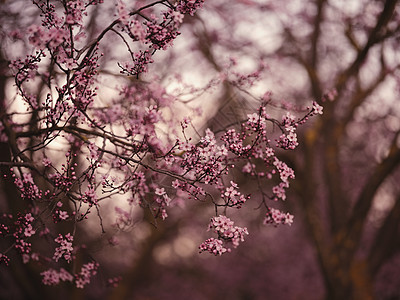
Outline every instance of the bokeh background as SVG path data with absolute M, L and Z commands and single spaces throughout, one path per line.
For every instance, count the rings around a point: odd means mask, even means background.
M 400 299 L 400 138 L 399 68 L 400 64 L 400 6 L 396 0 L 292 0 L 280 1 L 258 0 L 209 0 L 195 16 L 185 18 L 180 35 L 168 51 L 157 53 L 148 73 L 156 73 L 168 91 L 183 89 L 184 81 L 200 89 L 235 61 L 234 71 L 245 72 L 260 70 L 260 81 L 244 90 L 228 81 L 192 98 L 190 93 L 185 104 L 177 104 L 176 112 L 190 115 L 191 109 L 201 108 L 205 114 L 192 120 L 199 132 L 208 127 L 217 131 L 233 120 L 240 120 L 259 105 L 256 95 L 270 90 L 274 103 L 284 104 L 285 109 L 271 106 L 271 114 L 278 116 L 288 109 L 295 112 L 315 100 L 324 106 L 324 114 L 298 129 L 300 146 L 296 150 L 279 154 L 296 172 L 286 202 L 276 204 L 295 215 L 295 223 L 290 227 L 270 227 L 263 225 L 264 212 L 258 208 L 258 186 L 238 173 L 236 181 L 251 192 L 253 201 L 235 214 L 240 226 L 248 226 L 250 234 L 246 241 L 231 253 L 218 257 L 198 253 L 198 246 L 207 236 L 206 228 L 214 207 L 206 203 L 188 203 L 170 210 L 170 217 L 155 227 L 151 224 L 151 217 L 139 210 L 134 212 L 134 222 L 122 230 L 116 230 L 112 225 L 115 214 L 106 215 L 107 234 L 103 236 L 95 221 L 81 230 L 77 238 L 87 244 L 87 255 L 99 261 L 102 267 L 87 289 L 81 291 L 66 283 L 49 288 L 40 283 L 40 266 L 16 260 L 8 267 L 0 266 L 0 299 L 191 299 L 195 300 L 210 299 Z M 12 32 L 39 21 L 38 13 L 28 0 L 2 0 L 0 4 L 0 64 L 0 100 L 3 112 L 15 99 L 12 78 L 8 68 L 9 61 L 25 54 L 28 48 L 24 40 L 13 39 Z M 116 69 L 112 61 L 120 54 L 118 46 L 111 36 L 103 48 L 102 88 L 99 93 L 103 100 L 113 93 L 114 82 L 125 79 L 111 75 Z M 23 205 L 12 185 L 0 181 L 0 212 L 18 212 Z M 95 36 L 115 9 L 114 1 L 106 1 L 92 11 L 89 19 L 91 35 Z M 3 162 L 10 159 L 7 144 L 0 142 L 0 156 Z M 107 286 L 107 278 L 123 276 L 117 287 Z M 133 1 L 137 6 L 147 1 Z M 113 211 L 111 204 L 103 210 Z

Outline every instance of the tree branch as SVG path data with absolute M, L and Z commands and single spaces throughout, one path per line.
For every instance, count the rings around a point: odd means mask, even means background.
M 368 179 L 358 198 L 353 210 L 347 227 L 343 242 L 350 241 L 353 246 L 347 250 L 354 254 L 356 246 L 361 238 L 362 231 L 368 214 L 370 210 L 374 197 L 378 189 L 388 176 L 397 168 L 400 163 L 400 149 L 397 145 L 397 140 L 400 134 L 399 131 L 394 138 L 387 157 L 378 164 L 373 172 Z
M 381 41 L 382 36 L 381 36 L 383 28 L 387 25 L 391 18 L 394 12 L 398 0 L 387 0 L 383 10 L 379 17 L 377 22 L 374 28 L 369 35 L 368 40 L 363 49 L 359 52 L 357 56 L 351 65 L 338 77 L 336 85 L 335 85 L 338 91 L 342 89 L 345 84 L 350 77 L 357 73 L 359 69 L 364 61 L 373 45 Z
M 387 216 L 383 224 L 376 234 L 371 248 L 370 250 L 368 259 L 372 276 L 376 275 L 383 263 L 389 259 L 398 249 L 399 242 L 397 235 L 399 230 L 400 218 L 400 194 L 399 194 L 393 207 Z

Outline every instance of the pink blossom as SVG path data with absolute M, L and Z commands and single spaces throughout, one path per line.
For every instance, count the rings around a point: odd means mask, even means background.
M 179 179 L 178 181 L 177 179 L 172 182 L 172 187 L 176 189 L 180 187 L 180 184 Z
M 42 280 L 43 284 L 48 285 L 56 285 L 60 283 L 60 279 L 62 281 L 73 281 L 73 276 L 68 272 L 65 269 L 61 268 L 59 272 L 58 272 L 52 268 L 47 270 L 40 273 L 43 277 Z
M 100 264 L 93 262 L 89 262 L 91 263 L 84 264 L 81 269 L 80 273 L 76 275 L 75 284 L 77 288 L 84 288 L 85 286 L 86 285 L 90 283 L 91 279 L 91 277 L 97 274 L 97 269 L 99 265 Z
M 33 228 L 31 224 L 28 224 L 26 228 L 25 227 L 24 235 L 27 237 L 29 237 L 35 234 L 36 232 Z
M 117 10 L 120 22 L 121 21 L 125 26 L 129 25 L 129 13 L 126 8 L 126 6 L 123 1 L 118 1 L 117 4 Z
M 322 115 L 323 113 L 323 107 L 317 103 L 318 102 L 313 101 L 312 109 L 312 113 L 314 114 L 318 114 Z
M 165 194 L 166 194 L 165 189 L 163 188 L 156 188 L 155 193 L 157 195 L 161 196 Z
M 284 213 L 278 210 L 273 208 L 269 208 L 265 218 L 264 220 L 264 224 L 273 224 L 274 226 L 278 226 L 279 224 L 290 225 L 294 222 L 293 221 L 294 216 L 288 213 Z
M 178 0 L 176 4 L 176 9 L 183 14 L 189 14 L 193 16 L 196 10 L 202 7 L 204 2 L 204 0 Z
M 50 159 L 46 157 L 44 157 L 42 161 L 44 165 L 44 166 L 48 167 L 52 165 L 52 163 Z
M 60 233 L 59 235 L 55 240 L 60 246 L 55 249 L 55 253 L 54 253 L 53 258 L 57 263 L 59 259 L 63 257 L 68 263 L 71 262 L 72 258 L 72 253 L 73 249 L 72 245 L 73 237 L 70 233 L 67 233 L 64 238 Z
M 219 239 L 210 238 L 201 244 L 199 248 L 201 252 L 207 251 L 208 252 L 217 255 L 221 255 L 226 252 L 230 252 L 231 249 L 223 246 L 231 242 L 234 248 L 238 247 L 239 243 L 244 241 L 244 236 L 248 234 L 247 227 L 242 227 L 234 226 L 234 222 L 227 217 L 222 215 L 218 215 L 220 216 L 212 218 L 209 225 L 209 229 L 214 229 L 214 232 L 218 234 Z
M 200 253 L 203 252 L 208 252 L 215 255 L 221 255 L 227 252 L 229 252 L 230 249 L 225 248 L 223 245 L 223 241 L 222 241 L 218 239 L 210 238 L 205 241 L 199 246 Z
M 147 42 L 146 41 L 146 33 L 145 29 L 141 23 L 138 21 L 136 20 L 135 19 L 129 27 L 131 34 L 139 41 L 143 43 Z
M 59 211 L 59 217 L 61 220 L 65 220 L 69 218 L 69 216 L 67 212 L 65 211 Z

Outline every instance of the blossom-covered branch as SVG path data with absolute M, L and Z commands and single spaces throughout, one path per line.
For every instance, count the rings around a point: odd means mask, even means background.
M 49 268 L 41 272 L 44 285 L 54 285 L 64 281 L 74 282 L 76 287 L 83 288 L 96 273 L 99 266 L 95 259 L 77 266 L 77 254 L 85 247 L 76 241 L 77 224 L 84 224 L 89 216 L 97 215 L 103 232 L 101 204 L 124 194 L 127 207 L 139 206 L 151 213 L 154 219 L 167 219 L 169 210 L 181 199 L 207 202 L 215 208 L 215 216 L 211 218 L 210 228 L 218 235 L 201 244 L 200 251 L 219 255 L 230 251 L 229 244 L 236 248 L 248 233 L 246 227 L 233 226 L 234 222 L 226 216 L 232 208 L 239 209 L 253 197 L 246 195 L 235 181 L 232 170 L 236 170 L 272 187 L 269 193 L 263 191 L 262 202 L 266 211 L 265 224 L 292 224 L 293 216 L 270 207 L 269 201 L 285 200 L 289 181 L 295 177 L 293 170 L 278 157 L 277 150 L 287 151 L 295 149 L 298 144 L 296 129 L 311 116 L 322 113 L 322 108 L 315 101 L 300 118 L 288 112 L 279 120 L 269 115 L 267 103 L 261 104 L 257 111 L 217 132 L 207 129 L 197 139 L 188 132 L 189 121 L 177 119 L 172 112 L 174 103 L 180 101 L 178 96 L 167 92 L 164 86 L 155 80 L 151 83 L 138 79 L 147 72 L 156 52 L 168 49 L 177 37 L 185 16 L 191 16 L 204 4 L 201 0 L 156 1 L 139 8 L 130 8 L 122 1 L 116 1 L 115 19 L 105 26 L 93 40 L 87 38 L 87 19 L 93 6 L 101 5 L 101 1 L 45 1 L 37 0 L 32 3 L 40 10 L 42 24 L 33 24 L 20 34 L 27 36 L 34 53 L 13 61 L 11 65 L 19 98 L 23 100 L 29 121 L 21 119 L 19 114 L 5 113 L 0 116 L 2 141 L 8 143 L 12 157 L 11 161 L 4 163 L 9 169 L 3 176 L 14 183 L 28 208 L 17 215 L 5 214 L 0 219 L 0 237 L 8 239 L 10 247 L 0 250 L 0 261 L 9 264 L 9 253 L 14 249 L 25 261 L 38 260 Z M 129 62 L 121 62 L 117 56 L 115 64 L 128 79 L 118 83 L 117 91 L 106 104 L 101 100 L 100 73 L 104 70 L 101 49 L 106 36 L 114 34 L 126 51 L 121 57 L 130 57 Z M 132 223 L 130 213 L 116 205 L 116 228 L 122 228 Z M 242 87 L 259 76 L 257 72 L 249 75 L 236 74 L 235 86 Z M 50 254 L 35 252 L 35 244 L 47 239 L 54 251 Z M 32 92 L 31 84 L 40 82 L 44 87 L 36 93 Z M 60 231 L 56 225 L 64 224 L 68 232 Z M 277 136 L 274 129 L 277 125 L 281 133 Z M 65 265 L 71 266 L 67 271 Z

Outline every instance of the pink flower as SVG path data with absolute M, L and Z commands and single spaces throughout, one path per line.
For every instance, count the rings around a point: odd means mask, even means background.
M 72 245 L 73 237 L 69 232 L 64 238 L 60 233 L 59 235 L 55 240 L 60 246 L 55 249 L 55 254 L 54 252 L 53 258 L 57 263 L 59 259 L 63 257 L 68 263 L 71 262 L 72 258 L 71 254 L 72 254 L 73 249 Z
M 229 252 L 229 250 L 223 246 L 223 242 L 221 240 L 212 238 L 210 238 L 205 241 L 199 246 L 199 252 L 205 252 L 205 251 L 215 255 L 221 255 L 227 252 Z
M 227 217 L 223 215 L 218 215 L 220 216 L 212 218 L 209 225 L 209 229 L 213 229 L 219 235 L 219 239 L 210 238 L 204 242 L 199 246 L 200 252 L 206 251 L 215 255 L 221 255 L 224 253 L 229 252 L 232 250 L 224 245 L 231 242 L 234 248 L 238 247 L 239 243 L 244 241 L 244 236 L 248 235 L 248 231 L 246 227 L 242 227 L 234 226 L 234 222 Z
M 178 181 L 177 179 L 172 182 L 172 187 L 176 189 L 180 187 L 179 179 Z
M 29 213 L 25 215 L 25 220 L 28 222 L 33 222 L 34 220 L 34 218 L 33 218 L 31 213 Z
M 156 188 L 155 193 L 157 195 L 161 196 L 165 194 L 166 194 L 165 189 L 163 188 Z
M 36 232 L 32 227 L 32 225 L 30 224 L 28 224 L 24 231 L 24 235 L 27 237 L 29 237 L 35 234 Z
M 291 225 L 293 222 L 294 216 L 288 213 L 284 213 L 276 209 L 272 208 L 268 208 L 265 219 L 264 220 L 264 224 L 273 224 L 275 227 L 281 224 L 287 225 Z
M 84 288 L 85 285 L 89 284 L 93 275 L 96 275 L 99 264 L 94 262 L 89 262 L 91 263 L 84 264 L 81 269 L 80 273 L 76 275 L 76 277 L 75 284 L 77 288 Z
M 43 284 L 48 285 L 56 285 L 60 283 L 60 279 L 62 281 L 71 281 L 73 280 L 73 276 L 68 272 L 65 269 L 61 268 L 59 272 L 53 269 L 49 269 L 41 273 L 39 273 L 43 276 L 42 280 Z
M 42 161 L 44 165 L 44 166 L 48 167 L 52 165 L 52 163 L 50 159 L 46 157 L 44 157 Z
M 313 114 L 318 114 L 322 115 L 323 113 L 323 107 L 317 103 L 318 102 L 313 101 L 312 110 Z
M 65 220 L 68 219 L 69 216 L 67 212 L 65 211 L 59 211 L 59 217 L 61 220 Z
M 183 14 L 189 14 L 193 16 L 196 10 L 202 7 L 204 2 L 204 0 L 179 0 L 176 4 L 176 9 Z
M 129 24 L 129 14 L 128 10 L 127 10 L 125 5 L 122 1 L 118 1 L 117 4 L 117 10 L 119 18 L 122 24 L 126 25 L 127 27 Z
M 146 39 L 146 32 L 144 28 L 140 22 L 136 20 L 135 19 L 132 23 L 132 24 L 130 27 L 130 31 L 133 36 L 139 41 L 143 43 L 145 43 Z

